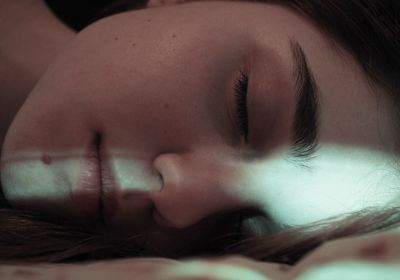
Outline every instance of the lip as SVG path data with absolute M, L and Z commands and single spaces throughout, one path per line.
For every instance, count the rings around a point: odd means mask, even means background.
M 79 216 L 85 219 L 85 221 L 93 221 L 97 224 L 107 225 L 114 215 L 119 206 L 119 194 L 116 187 L 109 163 L 109 160 L 101 149 L 99 141 L 95 141 L 95 143 L 91 144 L 85 155 L 80 169 L 80 173 L 78 181 L 72 192 L 72 199 L 76 208 L 79 212 Z
M 86 220 L 93 220 L 97 222 L 101 220 L 101 214 L 100 212 L 101 208 L 100 201 L 102 190 L 99 157 L 97 146 L 98 145 L 92 144 L 87 150 L 80 168 L 80 172 L 77 184 L 72 190 L 72 198 L 75 208 L 79 211 L 78 215 Z
M 102 190 L 100 199 L 101 203 L 101 209 L 103 221 L 104 224 L 109 226 L 111 225 L 115 215 L 121 207 L 121 200 L 122 194 L 115 181 L 111 166 L 110 159 L 108 155 L 104 149 L 99 145 L 98 152 L 99 150 L 99 161 L 101 186 L 101 190 Z

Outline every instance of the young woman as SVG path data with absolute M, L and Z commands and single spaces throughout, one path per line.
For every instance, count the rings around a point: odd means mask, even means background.
M 149 8 L 121 13 L 96 21 L 77 34 L 59 22 L 43 2 L 23 2 L 2 0 L 4 23 L 1 27 L 5 40 L 1 47 L 12 66 L 22 65 L 26 75 L 8 76 L 2 94 L 2 122 L 1 185 L 4 198 L 0 218 L 0 258 L 6 260 L 43 261 L 70 261 L 132 256 L 156 256 L 176 258 L 230 254 L 241 254 L 259 260 L 292 264 L 326 240 L 399 227 L 400 182 L 397 162 L 399 158 L 398 130 L 400 54 L 399 39 L 399 4 L 395 1 L 320 1 L 316 0 L 268 1 L 210 1 Z M 44 16 L 23 25 L 20 19 L 32 17 L 34 7 Z M 15 35 L 18 28 L 33 31 L 22 37 Z M 129 2 L 125 1 L 120 5 L 129 9 Z

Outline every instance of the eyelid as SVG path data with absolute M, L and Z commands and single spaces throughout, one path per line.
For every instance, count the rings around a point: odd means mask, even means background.
M 248 101 L 247 103 L 248 87 L 249 77 L 241 68 L 239 71 L 240 74 L 236 81 L 234 86 L 235 104 L 235 115 L 236 125 L 240 135 L 244 138 L 244 142 L 247 143 L 248 139 L 249 122 L 248 117 Z
M 249 72 L 242 69 L 247 69 L 247 67 L 237 67 L 231 75 L 226 85 L 225 97 L 226 103 L 226 115 L 229 122 L 229 128 L 231 136 L 232 136 L 229 141 L 231 143 L 230 145 L 236 149 L 242 150 L 247 148 L 247 145 L 244 140 L 243 136 L 239 133 L 237 114 L 237 108 L 235 86 L 237 84 L 238 80 L 241 76 L 241 72 L 245 73 Z

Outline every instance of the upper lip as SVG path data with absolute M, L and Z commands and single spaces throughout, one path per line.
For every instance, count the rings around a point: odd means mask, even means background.
M 109 223 L 118 207 L 118 192 L 114 182 L 114 178 L 110 167 L 108 157 L 101 148 L 100 143 L 101 142 L 96 139 L 95 143 L 91 145 L 84 159 L 84 163 L 78 180 L 77 187 L 72 190 L 72 198 L 80 212 L 80 214 L 86 218 L 94 220 L 105 225 Z

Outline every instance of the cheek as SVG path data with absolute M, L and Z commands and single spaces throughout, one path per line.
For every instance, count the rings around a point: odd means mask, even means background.
M 84 122 L 94 129 L 103 132 L 105 141 L 112 146 L 143 149 L 152 147 L 156 150 L 179 148 L 186 149 L 198 142 L 213 142 L 218 138 L 227 141 L 232 135 L 226 114 L 225 94 L 227 90 L 227 81 L 240 59 L 239 55 L 246 46 L 244 38 L 227 27 L 223 34 L 200 21 L 195 21 L 189 26 L 182 24 L 188 17 L 189 10 L 183 7 L 175 9 L 176 15 L 171 19 L 158 9 L 151 9 L 105 19 L 83 31 L 58 63 L 54 75 L 59 82 L 64 76 L 63 88 L 58 90 L 57 99 L 62 101 L 64 108 L 82 111 L 79 122 Z M 220 21 L 217 17 L 211 20 L 216 23 Z M 231 43 L 233 37 L 236 44 Z

